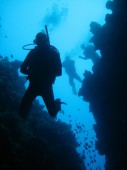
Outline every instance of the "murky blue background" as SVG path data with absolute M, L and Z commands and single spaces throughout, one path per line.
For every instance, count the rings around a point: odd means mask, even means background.
M 18 59 L 23 61 L 29 51 L 22 50 L 22 46 L 29 43 L 32 43 L 37 32 L 44 31 L 44 27 L 47 23 L 50 39 L 51 44 L 57 47 L 60 52 L 62 62 L 66 56 L 64 55 L 69 55 L 75 62 L 76 69 L 81 78 L 84 79 L 83 74 L 85 70 L 91 71 L 93 65 L 91 60 L 83 60 L 78 57 L 83 56 L 83 52 L 81 48 L 81 43 L 89 44 L 89 40 L 92 34 L 89 30 L 89 25 L 91 21 L 95 21 L 101 24 L 105 24 L 105 14 L 110 12 L 105 7 L 107 0 L 41 0 L 23 0 L 19 1 L 15 0 L 0 0 L 0 53 L 3 57 L 8 56 L 10 60 Z M 90 160 L 90 156 L 95 148 L 94 143 L 96 139 L 96 135 L 93 129 L 93 125 L 95 122 L 92 114 L 89 110 L 89 103 L 83 101 L 81 97 L 74 95 L 68 81 L 68 77 L 63 68 L 63 73 L 62 77 L 57 78 L 54 87 L 55 98 L 59 97 L 68 104 L 62 107 L 65 114 L 59 113 L 57 118 L 71 125 L 73 130 L 80 145 L 77 149 L 78 152 L 83 153 L 85 150 L 86 156 L 86 160 L 85 162 L 87 169 L 92 168 L 93 170 L 99 167 L 103 170 L 104 168 L 104 156 L 100 156 L 97 151 L 95 151 L 96 159 L 96 164 L 88 166 Z M 84 144 L 86 142 L 90 143 L 92 140 L 93 146 L 88 150 L 85 149 Z M 81 83 L 75 80 L 76 88 L 78 91 L 81 86 Z M 82 125 L 83 129 L 78 129 L 76 125 Z M 43 100 L 39 98 L 40 102 L 43 104 Z M 13 55 L 13 58 L 10 56 Z

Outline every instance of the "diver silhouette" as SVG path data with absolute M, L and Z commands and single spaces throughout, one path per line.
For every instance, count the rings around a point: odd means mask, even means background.
M 62 66 L 60 57 L 60 53 L 58 51 L 54 46 L 50 45 L 49 40 L 46 34 L 41 32 L 40 32 L 36 35 L 36 40 L 35 38 L 34 42 L 36 45 L 34 49 L 31 49 L 21 66 L 20 71 L 24 74 L 28 76 L 29 84 L 29 85 L 24 95 L 20 104 L 18 114 L 22 117 L 26 117 L 28 114 L 31 107 L 33 101 L 37 96 L 41 96 L 43 99 L 47 109 L 50 116 L 55 117 L 57 114 L 61 109 L 61 103 L 62 103 L 59 98 L 55 100 L 54 98 L 54 94 L 52 86 L 55 81 L 55 78 L 62 75 Z
M 75 61 L 69 58 L 71 57 L 67 56 L 66 56 L 64 61 L 63 61 L 62 65 L 64 68 L 66 73 L 68 74 L 69 78 L 69 83 L 72 87 L 73 94 L 76 95 L 77 95 L 76 87 L 75 86 L 74 79 L 79 80 L 77 81 L 82 82 L 81 78 L 79 76 L 76 71 L 75 65 Z
M 93 45 L 89 45 L 85 46 L 85 44 L 82 44 L 81 47 L 83 49 L 83 53 L 84 57 L 80 56 L 78 57 L 85 60 L 90 59 L 92 60 L 93 64 L 96 64 L 99 60 L 100 62 L 100 56 L 96 53 L 95 48 Z

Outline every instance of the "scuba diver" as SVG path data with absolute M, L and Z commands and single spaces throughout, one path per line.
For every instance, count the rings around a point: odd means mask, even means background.
M 93 45 L 89 45 L 85 46 L 85 44 L 82 44 L 81 47 L 83 50 L 83 54 L 85 57 L 80 56 L 78 57 L 85 60 L 90 59 L 91 59 L 94 65 L 95 64 L 99 61 L 100 61 L 100 56 L 96 53 L 95 48 Z
M 72 90 L 74 95 L 77 95 L 77 92 L 75 86 L 74 79 L 75 79 L 82 83 L 82 81 L 78 74 L 77 74 L 75 66 L 75 61 L 70 59 L 70 57 L 68 56 L 66 56 L 64 61 L 63 61 L 62 65 L 64 68 L 66 73 L 68 74 L 69 78 L 69 84 L 72 86 Z
M 20 104 L 18 114 L 23 118 L 25 118 L 28 114 L 31 107 L 33 101 L 37 96 L 41 96 L 43 99 L 47 109 L 50 116 L 55 117 L 60 110 L 61 112 L 61 104 L 63 103 L 59 98 L 55 100 L 52 86 L 55 81 L 55 78 L 62 75 L 62 66 L 59 52 L 54 46 L 50 45 L 49 38 L 45 33 L 40 32 L 36 35 L 36 39 L 34 40 L 35 48 L 30 50 L 24 61 L 21 66 L 20 71 L 24 74 L 28 76 L 29 84 L 29 85 L 24 95 Z M 27 46 L 26 44 L 24 47 Z

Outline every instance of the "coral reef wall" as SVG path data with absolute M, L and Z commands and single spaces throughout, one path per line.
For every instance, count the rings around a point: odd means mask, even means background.
M 22 97 L 25 91 L 24 83 L 26 78 L 18 75 L 18 70 L 22 62 L 16 60 L 10 63 L 7 57 L 3 58 L 1 55 L 0 62 L 0 123 L 0 170 L 26 170 L 30 169 L 35 170 L 71 170 L 85 170 L 84 162 L 83 161 L 77 152 L 76 149 L 78 145 L 75 136 L 71 130 L 71 126 L 61 122 L 62 121 L 56 121 L 49 116 L 47 112 L 42 109 L 44 108 L 36 99 L 33 105 L 30 115 L 27 119 L 23 120 L 17 115 L 17 111 Z
M 18 70 L 22 62 L 17 60 L 13 61 L 14 62 L 9 62 L 8 57 L 4 57 L 4 59 L 1 55 L 0 64 L 0 112 L 8 112 L 6 111 L 12 112 L 17 111 L 20 101 L 22 96 L 25 91 L 25 87 L 24 85 L 25 81 L 25 77 L 19 77 L 18 74 Z
M 100 154 L 106 154 L 105 170 L 123 170 L 127 169 L 127 4 L 126 0 L 115 0 L 113 1 L 108 1 L 106 5 L 107 8 L 112 10 L 112 14 L 107 14 L 105 18 L 106 23 L 102 26 L 97 23 L 93 22 L 90 25 L 90 31 L 94 34 L 90 41 L 94 44 L 96 50 L 100 50 L 101 56 L 100 60 L 93 66 L 93 73 L 86 71 L 84 74 L 84 79 L 83 84 L 79 92 L 80 95 L 82 95 L 84 100 L 90 102 L 90 110 L 93 114 L 96 121 L 94 128 L 98 139 L 96 142 L 96 148 L 99 150 Z

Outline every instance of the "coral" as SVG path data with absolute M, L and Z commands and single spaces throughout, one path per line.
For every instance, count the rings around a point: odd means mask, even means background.
M 85 170 L 83 161 L 75 149 L 78 145 L 76 141 L 75 136 L 71 130 L 71 126 L 56 120 L 49 116 L 47 112 L 43 110 L 44 106 L 40 105 L 38 100 L 35 100 L 32 108 L 28 118 L 24 120 L 17 115 L 17 111 L 21 98 L 25 91 L 25 78 L 18 75 L 18 69 L 22 63 L 19 61 L 8 62 L 8 58 L 1 58 L 0 63 L 0 69 L 1 73 L 0 78 L 0 136 L 0 169 L 3 170 L 21 170 L 26 170 L 30 169 L 41 170 L 71 170 L 69 169 L 78 170 Z
M 127 40 L 127 5 L 125 1 L 115 0 L 113 1 L 109 1 L 106 6 L 112 10 L 112 14 L 107 14 L 105 18 L 106 23 L 102 26 L 96 32 L 94 27 L 97 24 L 91 25 L 92 29 L 93 36 L 90 41 L 94 44 L 96 50 L 100 50 L 101 54 L 101 58 L 99 62 L 93 66 L 93 73 L 85 72 L 84 76 L 85 76 L 82 87 L 80 90 L 79 95 L 82 95 L 84 100 L 90 102 L 90 110 L 93 114 L 96 121 L 96 123 L 94 126 L 98 140 L 96 143 L 96 148 L 99 150 L 100 154 L 106 155 L 106 162 L 105 166 L 106 170 L 122 170 L 127 169 L 127 164 L 126 166 L 127 159 L 126 155 L 127 155 L 127 102 L 126 98 L 127 96 L 127 75 L 126 77 L 127 69 L 127 46 L 126 48 Z
M 23 77 L 19 77 L 18 74 L 18 70 L 22 62 L 16 60 L 12 62 L 9 62 L 8 58 L 6 57 L 0 60 L 0 94 L 0 112 L 8 111 L 11 112 L 16 111 L 19 105 L 19 103 L 21 99 L 22 94 L 24 93 L 25 89 L 24 82 L 25 84 L 25 78 Z M 19 87 L 21 86 L 22 88 Z

